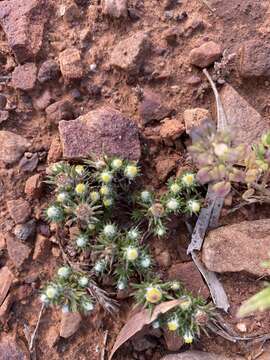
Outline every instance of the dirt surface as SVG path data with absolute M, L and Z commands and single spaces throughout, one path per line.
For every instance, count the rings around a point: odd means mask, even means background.
M 43 181 L 49 160 L 54 161 L 61 159 L 57 137 L 59 120 L 70 120 L 105 105 L 113 107 L 135 122 L 139 126 L 142 154 L 141 163 L 144 174 L 143 183 L 161 192 L 169 175 L 182 172 L 189 164 L 186 153 L 186 146 L 189 140 L 183 129 L 184 125 L 183 114 L 186 109 L 205 108 L 215 117 L 214 98 L 209 86 L 200 69 L 190 65 L 189 58 L 191 50 L 210 40 L 221 46 L 224 56 L 218 67 L 210 67 L 211 74 L 220 85 L 225 81 L 232 85 L 244 99 L 260 113 L 266 122 L 270 123 L 269 82 L 266 78 L 243 78 L 238 74 L 237 58 L 239 50 L 245 40 L 257 39 L 265 42 L 269 41 L 270 31 L 269 25 L 270 7 L 268 0 L 207 0 L 208 5 L 215 10 L 211 11 L 203 0 L 128 0 L 128 17 L 118 19 L 103 15 L 100 0 L 84 1 L 55 0 L 42 5 L 45 24 L 41 49 L 29 61 L 15 56 L 6 34 L 0 27 L 0 91 L 7 99 L 8 119 L 0 123 L 0 130 L 11 131 L 27 139 L 30 145 L 22 160 L 10 164 L 0 160 L 0 266 L 8 266 L 16 277 L 10 293 L 13 298 L 11 309 L 5 313 L 0 330 L 1 338 L 12 335 L 27 345 L 24 331 L 26 327 L 33 331 L 40 310 L 39 287 L 53 275 L 54 271 L 62 262 L 59 250 L 52 240 L 50 229 L 43 220 L 42 210 L 50 199 L 50 193 L 46 188 L 42 188 L 42 197 L 24 192 L 25 184 L 30 176 L 40 174 Z M 59 325 L 60 315 L 56 310 L 48 309 L 42 319 L 36 347 L 38 359 L 59 359 L 94 360 L 99 359 L 103 344 L 105 331 L 108 330 L 107 352 L 111 349 L 131 307 L 130 301 L 122 300 L 118 319 L 111 318 L 100 309 L 95 314 L 84 319 L 78 332 L 69 339 L 59 339 L 56 345 L 52 346 L 57 339 L 55 331 Z M 10 215 L 6 202 L 21 198 L 27 199 L 31 207 L 31 214 L 26 219 L 36 219 L 37 233 L 49 238 L 49 253 L 34 260 L 27 252 L 22 266 L 17 267 L 4 244 L 2 251 L 1 240 L 7 232 L 13 232 L 16 222 Z M 172 263 L 189 261 L 186 250 L 189 239 L 184 225 L 173 221 L 169 239 L 164 240 L 150 239 L 150 248 L 158 263 L 160 274 L 165 278 Z M 221 274 L 220 278 L 228 295 L 231 307 L 225 318 L 240 335 L 236 311 L 241 303 L 261 287 L 261 281 L 245 274 Z M 233 344 L 215 335 L 208 337 L 204 334 L 200 341 L 194 344 L 192 348 L 230 356 L 242 355 L 254 360 L 260 345 Z M 129 67 L 127 58 L 123 63 L 128 70 L 111 66 L 111 56 L 118 43 L 139 32 L 147 34 L 148 44 L 145 52 L 136 54 L 131 42 L 126 51 L 134 57 L 143 56 L 143 65 Z M 167 353 L 163 338 L 159 338 L 154 348 L 138 352 L 129 343 L 118 352 L 114 359 L 158 360 Z M 59 61 L 59 54 L 70 47 L 77 49 L 80 55 L 72 53 L 75 63 L 67 68 L 61 63 L 61 76 L 57 65 L 50 80 L 43 82 L 41 73 L 38 82 L 34 68 L 39 69 L 46 60 Z M 233 215 L 223 216 L 220 223 L 227 224 L 269 217 L 269 208 L 260 206 L 244 209 Z M 240 320 L 246 324 L 245 334 L 264 334 L 270 332 L 270 312 Z M 149 99 L 155 104 L 159 101 L 163 106 L 158 114 L 155 105 L 154 114 L 145 112 L 140 109 L 141 97 L 145 89 L 154 93 L 160 98 Z M 180 136 L 174 138 L 174 129 L 162 132 L 169 135 L 159 136 L 163 117 L 175 118 L 181 125 L 174 123 Z M 11 80 L 12 72 L 19 63 L 18 58 L 22 63 L 32 61 L 31 72 L 21 76 L 16 68 L 16 77 Z M 72 109 L 65 105 L 64 113 L 59 107 L 48 115 L 47 106 L 61 100 L 70 101 Z M 23 243 L 32 250 L 35 246 L 35 239 Z M 0 1 L 0 19 L 4 17 L 1 8 L 2 4 L 10 1 Z M 7 359 L 1 353 L 0 359 Z

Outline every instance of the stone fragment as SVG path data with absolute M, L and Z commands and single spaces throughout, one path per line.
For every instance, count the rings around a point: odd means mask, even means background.
M 44 25 L 48 18 L 47 14 L 49 10 L 47 0 L 29 0 L 25 1 L 17 0 L 7 0 L 1 2 L 0 13 L 0 24 L 2 25 L 3 29 L 6 34 L 9 46 L 15 55 L 20 64 L 35 57 L 41 48 L 42 44 Z
M 60 68 L 58 62 L 54 60 L 45 60 L 47 61 L 43 62 L 38 72 L 38 80 L 40 83 L 44 83 L 48 81 L 55 80 L 60 76 Z
M 60 67 L 61 72 L 63 76 L 66 80 L 78 79 L 82 78 L 83 74 L 83 68 L 81 59 L 81 55 L 79 50 L 73 47 L 67 49 L 60 53 L 59 57 Z
M 45 340 L 49 348 L 51 349 L 55 346 L 58 341 L 60 337 L 59 336 L 59 330 L 54 326 L 50 326 L 46 333 L 45 338 Z
M 162 155 L 156 158 L 156 162 L 155 166 L 157 174 L 158 177 L 161 182 L 165 181 L 169 175 L 176 166 L 178 161 L 180 160 L 180 156 L 177 154 L 173 154 L 165 157 Z
M 162 104 L 162 100 L 160 96 L 148 90 L 144 92 L 143 99 L 138 108 L 139 114 L 144 124 L 146 124 L 152 121 L 157 120 L 161 120 L 170 115 L 171 111 L 168 107 Z
M 54 136 L 51 142 L 51 145 L 48 153 L 47 160 L 48 163 L 54 163 L 60 160 L 62 156 L 62 148 L 59 136 L 57 135 L 58 136 Z
M 30 238 L 35 234 L 36 228 L 36 223 L 34 219 L 33 219 L 24 224 L 17 224 L 14 229 L 14 234 L 18 240 L 25 241 Z
M 61 100 L 52 104 L 46 108 L 46 115 L 48 119 L 52 122 L 56 124 L 58 124 L 60 120 L 68 120 L 73 119 L 73 107 L 72 103 L 67 100 Z
M 270 47 L 268 42 L 262 40 L 256 39 L 245 41 L 241 46 L 239 50 L 239 54 L 238 65 L 240 75 L 245 78 L 258 77 L 270 77 Z
M 91 111 L 75 120 L 67 121 L 60 121 L 59 126 L 60 137 L 63 149 L 63 156 L 67 159 L 78 159 L 88 157 L 90 153 L 99 156 L 105 153 L 110 156 L 119 156 L 125 159 L 134 160 L 138 160 L 141 154 L 138 129 L 136 125 L 117 110 L 109 107 L 103 107 L 99 109 Z
M 144 352 L 149 349 L 157 347 L 156 346 L 156 341 L 153 339 L 149 340 L 145 337 L 147 336 L 143 336 L 139 333 L 132 338 L 132 343 L 133 349 L 137 352 Z
M 114 48 L 111 53 L 110 61 L 109 62 L 111 66 L 124 70 L 130 73 L 137 73 L 141 68 L 144 62 L 149 46 L 149 38 L 147 34 L 143 32 L 138 32 L 133 35 L 119 42 Z
M 5 95 L 4 94 L 0 94 L 0 109 L 5 109 L 7 103 L 7 99 Z
M 32 153 L 26 152 L 28 153 L 25 153 L 21 160 L 20 159 L 19 166 L 20 170 L 24 172 L 33 172 L 36 168 L 38 164 L 39 160 L 38 155 L 37 153 Z
M 188 134 L 190 134 L 192 130 L 193 129 L 200 126 L 203 121 L 206 120 L 210 120 L 211 118 L 209 111 L 207 109 L 199 108 L 195 108 L 193 109 L 189 109 L 185 110 L 183 116 L 185 124 L 186 132 Z
M 24 343 L 18 340 L 17 341 L 12 337 L 8 335 L 4 335 L 6 336 L 2 336 L 0 343 L 0 350 L 1 360 L 30 360 L 30 356 L 28 351 L 25 346 Z
M 31 198 L 36 198 L 40 196 L 42 189 L 42 178 L 40 174 L 36 174 L 28 178 L 25 184 L 25 194 L 29 196 Z
M 8 293 L 12 283 L 14 279 L 14 276 L 8 267 L 5 266 L 0 269 L 0 306 L 3 303 Z
M 200 273 L 197 268 L 192 261 L 191 262 L 181 263 L 176 263 L 172 265 L 168 272 L 168 276 L 169 280 L 176 280 L 180 281 L 191 294 L 196 297 L 200 296 L 206 300 L 209 296 L 209 292 L 208 288 L 204 282 Z
M 13 72 L 12 74 L 11 85 L 12 86 L 16 89 L 20 89 L 26 91 L 32 90 L 34 87 L 36 82 L 37 74 L 37 68 L 35 64 L 33 63 L 25 63 L 27 64 L 17 66 Z
M 207 268 L 212 271 L 219 272 L 237 272 L 244 271 L 258 276 L 269 275 L 269 269 L 265 268 L 261 266 L 262 261 L 266 260 L 268 256 L 266 249 L 268 249 L 270 245 L 270 224 L 269 219 L 260 219 L 262 220 L 246 221 L 232 225 L 224 226 L 210 231 L 205 240 L 202 253 L 202 259 Z
M 4 130 L 0 131 L 0 145 L 1 143 L 0 152 L 0 160 L 6 163 L 7 164 L 11 164 L 19 160 L 23 153 L 27 150 L 30 145 L 28 141 L 24 138 L 21 136 L 9 131 L 5 131 Z
M 244 358 L 239 356 L 232 356 L 220 355 L 212 353 L 198 351 L 192 350 L 194 351 L 187 351 L 180 354 L 177 354 L 167 355 L 160 360 L 244 360 Z
M 189 59 L 191 64 L 201 68 L 208 67 L 220 58 L 222 54 L 221 46 L 213 41 L 210 41 L 205 43 L 199 47 L 193 49 L 190 53 L 190 59 Z
M 9 112 L 6 110 L 0 110 L 0 124 L 8 120 L 9 118 Z
M 74 3 L 70 3 L 65 9 L 64 18 L 66 22 L 71 23 L 79 19 L 80 17 L 80 10 L 76 4 Z
M 234 135 L 232 141 L 234 145 L 244 144 L 251 145 L 259 140 L 262 134 L 267 131 L 270 127 L 266 120 L 242 97 L 239 94 L 234 88 L 227 84 L 220 90 L 220 95 L 224 110 L 227 116 L 228 124 L 231 130 Z
M 160 267 L 167 268 L 171 265 L 171 257 L 169 251 L 165 249 L 166 250 L 162 251 L 159 255 L 156 255 L 156 261 Z
M 34 103 L 34 107 L 38 110 L 44 110 L 52 103 L 53 99 L 53 98 L 49 89 L 47 89 L 36 99 L 35 99 Z
M 7 201 L 7 206 L 9 213 L 11 217 L 15 222 L 16 224 L 23 223 L 30 217 L 31 213 L 31 208 L 29 204 L 25 199 L 19 198 L 19 199 Z
M 180 120 L 176 119 L 165 119 L 161 126 L 160 131 L 160 135 L 162 138 L 163 139 L 170 139 L 174 140 L 178 138 L 185 130 L 185 128 L 183 124 Z
M 12 235 L 8 234 L 7 233 L 6 240 L 8 254 L 11 260 L 16 268 L 20 268 L 29 257 L 31 250 L 28 246 L 24 244 L 20 241 L 14 239 Z
M 178 351 L 183 345 L 183 339 L 179 336 L 177 332 L 169 331 L 165 326 L 163 330 L 164 337 L 168 351 Z
M 33 254 L 33 260 L 39 260 L 44 258 L 49 254 L 50 250 L 51 244 L 48 238 L 40 234 L 38 234 L 36 238 L 35 246 Z
M 113 17 L 118 18 L 123 17 L 127 17 L 128 14 L 127 9 L 127 0 L 103 0 L 102 6 L 102 10 L 104 14 Z
M 78 313 L 66 312 L 68 313 L 62 313 L 61 319 L 60 330 L 60 336 L 64 338 L 68 338 L 71 336 L 78 330 L 82 319 L 80 314 Z

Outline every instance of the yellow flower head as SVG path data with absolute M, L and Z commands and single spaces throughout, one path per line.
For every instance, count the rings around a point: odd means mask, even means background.
M 192 344 L 194 339 L 194 338 L 191 332 L 190 331 L 186 331 L 184 335 L 183 334 L 184 343 L 188 344 Z
M 86 189 L 86 185 L 82 183 L 81 183 L 77 184 L 77 185 L 75 189 L 75 192 L 80 195 L 84 193 L 85 193 Z
M 79 165 L 75 166 L 75 172 L 79 175 L 83 175 L 84 171 L 85 170 L 83 165 Z
M 176 331 L 178 329 L 179 325 L 178 320 L 176 319 L 172 319 L 167 322 L 167 326 L 170 331 Z
M 172 183 L 170 187 L 171 192 L 175 194 L 179 193 L 181 189 L 179 185 L 176 183 Z
M 107 185 L 103 185 L 102 187 L 101 185 L 100 191 L 101 195 L 105 196 L 109 195 L 110 191 L 110 189 Z
M 110 172 L 106 171 L 105 171 L 101 173 L 100 176 L 101 181 L 106 184 L 110 183 L 112 180 L 112 176 Z
M 162 298 L 162 294 L 161 290 L 157 287 L 150 287 L 148 288 L 147 288 L 145 297 L 147 301 L 148 302 L 154 304 L 160 302 Z
M 104 198 L 103 200 L 103 204 L 105 207 L 109 207 L 113 205 L 113 201 L 112 198 Z
M 98 192 L 97 191 L 93 191 L 91 192 L 90 193 L 90 199 L 94 202 L 98 201 L 100 198 L 100 196 Z
M 138 257 L 139 256 L 138 249 L 135 247 L 131 247 L 131 246 L 127 248 L 126 253 L 126 257 L 128 261 L 135 261 Z
M 123 161 L 122 160 L 117 158 L 118 159 L 114 159 L 111 164 L 112 168 L 116 170 L 121 168 L 123 164 Z
M 195 175 L 192 173 L 185 173 L 187 174 L 183 175 L 182 179 L 182 183 L 186 186 L 189 187 L 193 185 L 195 180 Z
M 135 178 L 138 174 L 138 167 L 135 165 L 127 165 L 125 169 L 125 175 L 130 179 L 131 179 Z

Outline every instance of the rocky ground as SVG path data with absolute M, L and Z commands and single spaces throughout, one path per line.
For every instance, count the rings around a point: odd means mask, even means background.
M 61 263 L 61 254 L 54 237 L 53 229 L 45 223 L 42 212 L 50 197 L 50 192 L 43 183 L 48 165 L 61 159 L 80 159 L 92 152 L 98 153 L 105 152 L 136 160 L 140 158 L 144 175 L 143 182 L 160 192 L 170 175 L 181 172 L 190 166 L 186 151 L 191 128 L 207 117 L 215 118 L 214 97 L 201 70 L 206 66 L 219 87 L 222 101 L 230 123 L 235 129 L 235 143 L 243 142 L 252 143 L 270 126 L 269 80 L 270 74 L 270 6 L 268 0 L 56 0 L 0 0 L 0 219 L 0 359 L 29 359 L 26 337 L 27 329 L 32 333 L 40 310 L 39 287 L 54 273 L 54 269 Z M 240 304 L 261 287 L 261 277 L 268 275 L 260 266 L 260 260 L 265 258 L 270 244 L 268 207 L 252 206 L 230 215 L 224 207 L 221 220 L 222 227 L 209 233 L 202 252 L 202 259 L 208 268 L 218 273 L 228 295 L 231 307 L 226 319 L 239 335 L 270 333 L 269 313 L 259 314 L 240 321 L 235 314 Z M 118 319 L 112 319 L 100 309 L 95 315 L 82 319 L 49 309 L 43 316 L 37 342 L 37 359 L 99 359 L 105 333 L 108 329 L 107 351 L 111 349 L 116 337 L 126 318 L 131 304 L 123 301 Z M 183 224 L 177 222 L 172 225 L 171 238 L 165 241 L 153 239 L 151 249 L 161 273 L 170 278 L 181 279 L 189 290 L 208 298 L 210 293 L 186 253 L 189 237 Z M 210 360 L 270 359 L 270 352 L 262 351 L 262 344 L 231 343 L 216 335 L 209 337 L 203 335 L 200 342 L 193 345 L 193 349 L 220 355 L 185 352 L 181 355 L 164 357 L 164 360 Z M 114 357 L 119 359 L 158 360 L 168 353 L 180 346 L 160 334 L 140 333 Z

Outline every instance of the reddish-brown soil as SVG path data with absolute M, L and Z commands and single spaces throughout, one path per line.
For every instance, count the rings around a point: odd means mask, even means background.
M 143 153 L 142 164 L 144 184 L 151 184 L 157 191 L 161 191 L 164 184 L 154 165 L 162 159 L 169 159 L 178 154 L 179 160 L 172 173 L 179 171 L 187 164 L 185 148 L 188 138 L 184 135 L 171 145 L 154 138 L 159 122 L 142 127 L 138 112 L 138 92 L 139 88 L 150 89 L 162 95 L 163 102 L 172 110 L 173 116 L 182 121 L 184 109 L 198 107 L 210 109 L 213 116 L 215 112 L 213 95 L 202 73 L 188 64 L 189 52 L 207 39 L 217 41 L 228 54 L 236 53 L 243 40 L 269 37 L 270 30 L 269 26 L 270 6 L 268 0 L 207 0 L 215 10 L 213 14 L 202 0 L 186 0 L 175 2 L 172 12 L 174 16 L 182 14 L 182 21 L 167 18 L 165 8 L 168 0 L 130 0 L 129 5 L 140 17 L 136 20 L 114 20 L 103 17 L 99 0 L 89 1 L 89 6 L 81 7 L 80 19 L 70 24 L 59 15 L 60 7 L 70 4 L 69 0 L 53 0 L 53 8 L 47 15 L 49 20 L 46 26 L 42 49 L 35 62 L 38 66 L 49 58 L 57 59 L 60 51 L 70 46 L 80 47 L 80 34 L 89 28 L 91 39 L 88 47 L 82 49 L 82 60 L 86 68 L 93 63 L 97 63 L 97 70 L 81 80 L 67 84 L 61 78 L 57 81 L 37 85 L 31 92 L 23 93 L 4 82 L 0 82 L 0 92 L 7 96 L 11 110 L 9 120 L 0 124 L 1 130 L 13 131 L 32 141 L 31 153 L 39 152 L 41 159 L 37 168 L 32 174 L 24 174 L 17 165 L 7 166 L 0 164 L 0 232 L 12 231 L 13 225 L 6 207 L 6 201 L 24 196 L 24 184 L 30 175 L 38 173 L 45 174 L 47 153 L 53 138 L 58 132 L 57 127 L 46 118 L 45 112 L 35 110 L 32 105 L 45 89 L 49 88 L 55 100 L 70 99 L 75 109 L 75 117 L 106 104 L 111 105 L 135 121 L 140 127 Z M 55 347 L 49 349 L 47 339 L 49 329 L 58 325 L 60 316 L 56 310 L 47 310 L 42 320 L 37 341 L 37 359 L 60 359 L 93 360 L 100 359 L 100 350 L 103 346 L 104 332 L 108 330 L 107 352 L 110 350 L 131 306 L 127 301 L 122 301 L 119 317 L 115 320 L 101 310 L 86 318 L 78 332 L 71 339 L 61 339 Z M 0 332 L 15 334 L 26 343 L 24 332 L 25 325 L 33 330 L 40 310 L 39 286 L 53 275 L 54 271 L 61 262 L 61 257 L 49 256 L 44 260 L 28 261 L 20 271 L 16 271 L 4 249 L 0 254 L 0 265 L 8 265 L 18 278 L 14 291 L 17 297 Z M 108 59 L 116 43 L 139 30 L 148 31 L 153 45 L 151 53 L 147 58 L 144 73 L 138 77 L 129 77 L 121 72 L 109 70 Z M 270 122 L 269 81 L 261 80 L 243 80 L 239 77 L 234 58 L 223 69 L 222 76 L 263 116 Z M 228 295 L 231 307 L 225 318 L 237 332 L 238 320 L 235 315 L 240 303 L 261 288 L 261 282 L 245 274 L 223 274 L 220 278 Z M 191 348 L 231 355 L 241 354 L 252 360 L 258 345 L 247 346 L 238 342 L 233 344 L 215 335 L 208 337 L 203 335 L 200 341 Z M 188 242 L 188 234 L 181 223 L 175 226 L 170 239 L 150 244 L 154 255 L 161 249 L 168 249 L 172 262 L 189 260 L 185 252 Z M 139 354 L 128 344 L 116 355 L 116 359 L 136 359 L 159 360 L 166 352 L 162 339 L 156 349 Z M 269 207 L 249 208 L 221 219 L 222 224 L 236 223 L 240 221 L 269 217 Z M 270 332 L 270 313 L 264 313 L 243 320 L 247 326 L 247 334 L 262 334 Z M 8 76 L 17 64 L 8 47 L 4 32 L 0 29 L 0 48 L 10 65 L 0 65 L 0 75 Z M 50 197 L 50 193 L 44 193 L 40 200 L 32 200 L 33 218 L 40 219 L 42 210 Z M 165 39 L 165 33 L 174 27 L 183 33 L 174 46 L 168 45 Z M 204 22 L 204 30 L 199 25 L 187 36 L 187 24 L 195 20 Z M 201 82 L 194 86 L 186 81 L 193 75 L 200 76 Z M 101 96 L 95 96 L 89 92 L 96 85 L 101 88 Z M 71 97 L 76 89 L 82 94 L 79 101 Z M 166 271 L 160 270 L 166 277 Z

